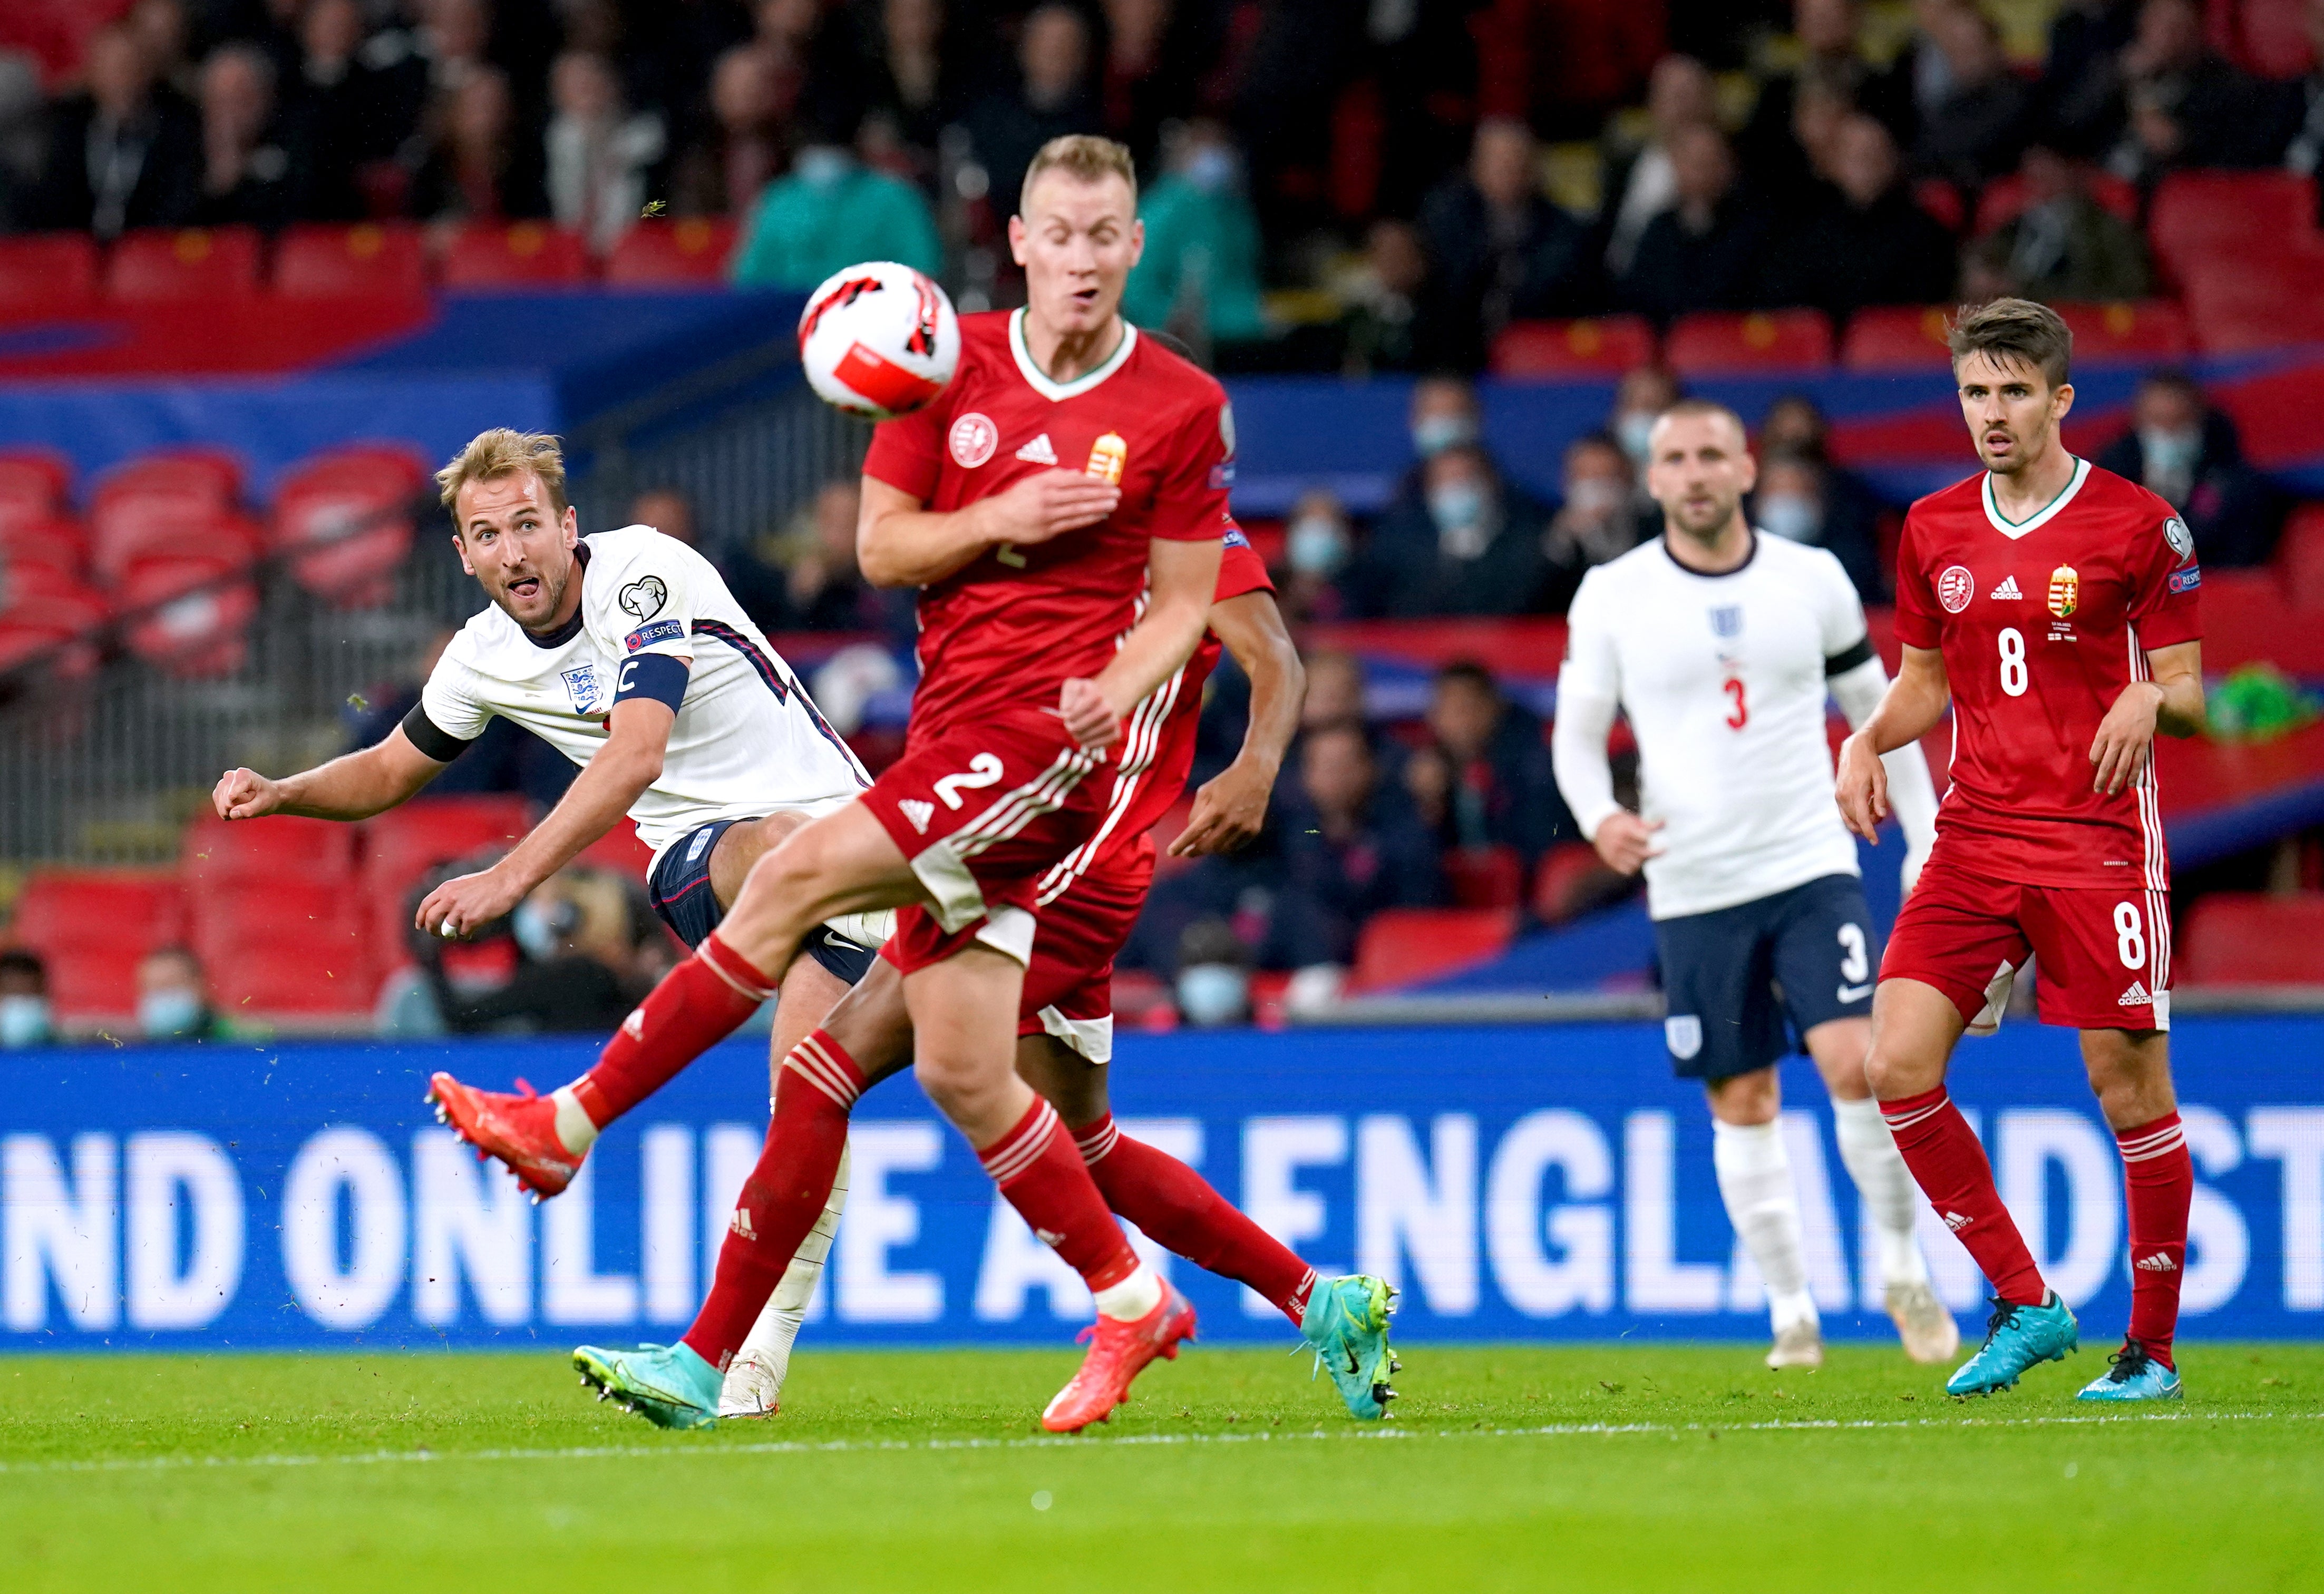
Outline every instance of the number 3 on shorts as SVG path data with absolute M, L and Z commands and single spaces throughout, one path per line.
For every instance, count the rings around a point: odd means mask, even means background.
M 2114 910 L 2113 922 L 2117 936 L 2118 959 L 2127 970 L 2143 970 L 2148 959 L 2142 916 L 2138 905 L 2126 900 L 2117 903 Z
M 969 771 L 945 776 L 933 783 L 934 793 L 948 809 L 956 811 L 963 806 L 962 789 L 979 789 L 999 783 L 1005 770 L 1001 758 L 988 752 L 976 754 L 971 760 Z

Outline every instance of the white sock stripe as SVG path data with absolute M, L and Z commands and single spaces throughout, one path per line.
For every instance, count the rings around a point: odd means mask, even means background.
M 1884 1108 L 1881 1117 L 1892 1134 L 1901 1129 L 1912 1127 L 1941 1112 L 1950 1103 L 1949 1098 L 1935 1103 L 1906 1114 L 1892 1114 Z
M 998 1184 L 1006 1184 L 1032 1165 L 1043 1154 L 1060 1122 L 1052 1106 L 1043 1100 L 1030 1126 L 1012 1139 L 1007 1138 L 980 1156 L 987 1173 Z
M 2122 1146 L 2120 1154 L 2125 1163 L 2152 1160 L 2167 1155 L 2185 1146 L 2183 1131 L 2174 1129 L 2168 1136 L 2140 1143 L 2136 1149 L 2127 1144 Z
M 762 1002 L 773 994 L 773 990 L 748 983 L 722 966 L 720 961 L 708 951 L 709 943 L 706 940 L 703 950 L 697 954 L 697 959 L 739 994 L 753 1002 Z
M 787 1064 L 797 1065 L 844 1105 L 851 1106 L 862 1094 L 862 1083 L 859 1073 L 836 1063 L 811 1035 L 801 1041 L 786 1060 Z
M 2160 1140 L 2167 1137 L 2182 1134 L 2184 1127 L 2183 1122 L 2174 1122 L 2129 1138 L 2116 1138 L 2124 1147 L 2135 1148 L 2148 1143 Z
M 1093 1166 L 1112 1150 L 1121 1136 L 1116 1121 L 1110 1117 L 1085 1136 L 1076 1136 L 1075 1142 L 1085 1166 Z

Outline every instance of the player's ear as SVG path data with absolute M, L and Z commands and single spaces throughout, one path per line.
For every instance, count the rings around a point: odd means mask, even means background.
M 1759 458 L 1746 446 L 1740 453 L 1740 484 L 1742 493 L 1748 494 L 1755 490 L 1759 472 Z
M 452 538 L 453 544 L 465 574 L 474 577 L 475 572 L 469 559 L 467 548 L 460 532 L 456 529 Z
M 564 511 L 561 530 L 563 546 L 569 550 L 576 547 L 578 539 L 577 525 L 577 510 L 569 504 Z
M 1021 216 L 1011 215 L 1007 225 L 1007 233 L 1012 261 L 1020 267 L 1027 265 L 1028 228 Z
M 1129 231 L 1130 247 L 1130 263 L 1133 271 L 1141 259 L 1145 242 L 1145 234 L 1142 219 L 1134 217 L 1130 224 Z
M 2061 421 L 2070 412 L 2074 401 L 2075 390 L 2070 382 L 2064 382 L 2058 385 L 2053 392 L 2052 409 L 2052 419 L 2055 421 Z

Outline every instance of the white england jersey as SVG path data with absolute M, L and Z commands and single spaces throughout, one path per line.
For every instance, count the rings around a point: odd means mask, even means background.
M 1872 660 L 1861 603 L 1831 552 L 1758 533 L 1745 564 L 1720 576 L 1697 575 L 1676 563 L 1660 538 L 1587 573 L 1571 606 L 1569 653 L 1559 680 L 1561 719 L 1570 697 L 1620 703 L 1638 743 L 1641 816 L 1663 824 L 1645 868 L 1651 916 L 1657 919 L 1709 912 L 1769 896 L 1825 876 L 1858 873 L 1858 852 L 1835 806 L 1833 764 L 1826 731 L 1827 677 L 1854 671 Z M 1585 833 L 1591 834 L 1614 807 L 1609 786 L 1602 793 L 1565 793 Z
M 690 662 L 659 776 L 630 810 L 641 837 L 657 854 L 690 832 L 717 820 L 761 816 L 777 810 L 833 811 L 870 785 L 870 778 L 843 740 L 828 726 L 794 674 L 731 595 L 714 567 L 692 548 L 646 526 L 632 526 L 580 539 L 582 602 L 572 622 L 553 637 L 534 638 L 495 604 L 475 615 L 450 642 L 421 693 L 420 711 L 444 742 L 420 749 L 432 757 L 451 757 L 499 714 L 537 733 L 581 766 L 605 742 L 614 701 L 642 687 L 641 661 L 659 658 Z

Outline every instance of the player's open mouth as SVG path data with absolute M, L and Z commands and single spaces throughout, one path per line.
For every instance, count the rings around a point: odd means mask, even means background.
M 528 598 L 538 594 L 540 588 L 540 577 L 534 576 L 524 576 L 511 582 L 506 588 L 508 595 L 514 598 Z

